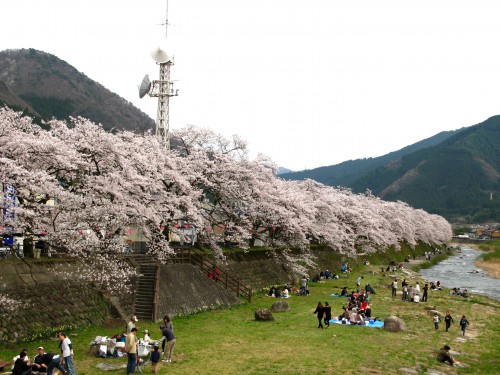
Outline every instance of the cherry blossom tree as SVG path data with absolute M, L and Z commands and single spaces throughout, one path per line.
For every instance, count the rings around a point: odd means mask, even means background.
M 81 261 L 81 271 L 70 276 L 101 283 L 106 288 L 127 287 L 126 281 L 137 272 L 120 258 L 125 238 L 133 231 L 140 231 L 147 240 L 150 254 L 161 261 L 174 255 L 166 235 L 177 228 L 179 221 L 196 228 L 199 244 L 212 248 L 217 256 L 223 257 L 221 246 L 235 245 L 244 248 L 253 246 L 260 241 L 271 249 L 278 249 L 277 259 L 295 272 L 305 274 L 314 264 L 309 250 L 311 243 L 320 243 L 337 252 L 353 255 L 381 250 L 391 246 L 397 248 L 404 242 L 414 246 L 420 241 L 432 245 L 446 243 L 451 237 L 451 225 L 442 217 L 414 209 L 402 202 L 386 202 L 370 194 L 355 194 L 346 189 L 328 187 L 312 180 L 286 181 L 276 176 L 277 166 L 267 157 L 260 155 L 252 160 L 248 156 L 247 143 L 237 136 L 226 138 L 210 130 L 188 126 L 172 133 L 172 150 L 167 150 L 156 137 L 149 133 L 139 135 L 128 132 L 106 133 L 102 127 L 82 118 L 71 118 L 67 121 L 49 121 L 43 129 L 19 113 L 3 108 L 0 112 L 0 167 L 3 183 L 13 187 L 18 202 L 13 215 L 4 215 L 2 227 L 11 229 L 28 237 L 43 237 L 58 251 Z M 0 304 L 10 300 L 0 294 Z M 2 196 L 1 205 L 7 204 L 6 197 Z

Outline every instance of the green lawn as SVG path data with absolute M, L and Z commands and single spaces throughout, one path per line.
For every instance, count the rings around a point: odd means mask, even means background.
M 480 249 L 487 252 L 486 253 L 481 255 L 480 258 L 485 261 L 489 261 L 493 260 L 500 259 L 500 240 L 490 240 L 483 244 L 479 245 L 479 249 Z
M 275 322 L 258 322 L 254 320 L 254 309 L 261 307 L 270 307 L 275 300 L 262 294 L 254 296 L 252 303 L 221 310 L 209 311 L 187 316 L 178 316 L 173 319 L 177 342 L 172 363 L 162 363 L 159 374 L 396 374 L 401 367 L 418 367 L 424 372 L 431 368 L 447 373 L 496 374 L 500 370 L 499 318 L 499 302 L 478 296 L 471 301 L 449 295 L 448 291 L 430 292 L 428 303 L 402 303 L 399 298 L 392 299 L 390 289 L 386 287 L 390 282 L 390 278 L 380 275 L 364 275 L 363 283 L 370 283 L 378 293 L 372 297 L 373 315 L 384 318 L 390 315 L 397 315 L 403 319 L 408 329 L 407 333 L 390 333 L 380 329 L 334 325 L 324 330 L 316 329 L 317 321 L 313 312 L 318 301 L 329 301 L 334 315 L 338 315 L 345 300 L 329 296 L 345 285 L 352 289 L 362 271 L 370 269 L 379 272 L 379 266 L 363 266 L 344 279 L 327 281 L 323 283 L 310 283 L 311 295 L 306 297 L 292 296 L 288 301 L 291 307 L 290 312 L 274 313 Z M 95 368 L 96 364 L 104 362 L 115 364 L 126 363 L 126 359 L 102 359 L 89 356 L 89 342 L 97 335 L 113 335 L 123 329 L 124 323 L 118 326 L 96 327 L 69 332 L 74 344 L 76 368 L 79 375 L 115 373 L 125 373 L 125 369 L 111 372 L 101 371 Z M 0 359 L 10 359 L 23 347 L 29 348 L 31 357 L 40 344 L 50 351 L 57 351 L 57 341 L 47 339 L 43 341 L 32 342 L 0 348 Z M 455 321 L 450 332 L 445 332 L 443 323 L 439 331 L 435 331 L 431 317 L 423 307 L 427 305 L 434 305 L 442 312 L 450 310 Z M 453 368 L 437 363 L 435 359 L 436 350 L 445 344 L 462 354 L 456 357 L 469 366 L 464 368 Z M 472 324 L 465 343 L 454 341 L 460 336 L 458 321 L 464 313 Z M 149 329 L 153 338 L 159 338 L 160 332 L 155 323 L 139 322 L 140 330 Z M 151 367 L 143 367 L 144 373 L 151 373 Z

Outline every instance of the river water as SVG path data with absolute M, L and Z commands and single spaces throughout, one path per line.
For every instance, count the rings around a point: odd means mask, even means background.
M 429 281 L 440 281 L 442 285 L 448 288 L 454 288 L 467 289 L 470 294 L 477 294 L 484 295 L 500 301 L 500 279 L 496 279 L 489 277 L 485 271 L 474 265 L 475 260 L 482 252 L 474 249 L 462 246 L 459 254 L 452 256 L 445 260 L 430 268 L 421 270 L 420 275 L 425 279 Z

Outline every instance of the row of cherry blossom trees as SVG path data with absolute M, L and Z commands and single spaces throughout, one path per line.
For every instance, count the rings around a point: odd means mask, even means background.
M 13 215 L 3 215 L 0 232 L 14 231 L 28 237 L 44 237 L 57 251 L 81 260 L 81 271 L 70 276 L 98 280 L 108 288 L 127 283 L 113 281 L 127 279 L 135 274 L 119 256 L 123 250 L 123 240 L 132 228 L 141 232 L 147 240 L 150 253 L 162 260 L 174 255 L 166 236 L 169 231 L 175 231 L 178 223 L 182 221 L 196 228 L 198 241 L 222 256 L 220 245 L 231 244 L 246 248 L 259 240 L 276 249 L 301 249 L 303 253 L 298 259 L 285 251 L 282 259 L 295 265 L 299 273 L 307 262 L 309 246 L 312 242 L 326 244 L 334 251 L 352 254 L 379 250 L 405 242 L 413 245 L 420 241 L 430 244 L 442 244 L 451 238 L 451 227 L 445 219 L 410 207 L 403 202 L 385 202 L 369 194 L 357 195 L 348 190 L 331 188 L 311 180 L 299 181 L 285 181 L 276 176 L 276 164 L 262 155 L 250 160 L 246 143 L 237 136 L 227 139 L 209 130 L 188 126 L 172 133 L 172 149 L 168 150 L 151 134 L 139 135 L 129 132 L 106 133 L 102 127 L 82 118 L 71 118 L 67 122 L 55 120 L 48 122 L 45 130 L 33 123 L 32 119 L 3 107 L 0 111 L 0 166 L 2 182 L 14 188 L 18 203 L 13 209 Z M 2 196 L 2 207 L 7 204 L 6 197 Z

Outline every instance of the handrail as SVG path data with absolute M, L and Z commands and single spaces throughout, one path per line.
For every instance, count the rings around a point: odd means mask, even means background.
M 189 263 L 200 268 L 200 271 L 212 275 L 214 281 L 217 282 L 221 281 L 223 286 L 227 289 L 231 290 L 236 293 L 238 297 L 242 297 L 251 302 L 252 290 L 241 283 L 241 281 L 217 266 L 216 262 L 209 259 L 204 255 L 192 248 L 185 250 L 177 250 L 175 257 L 170 259 L 176 263 Z
M 155 323 L 158 319 L 158 307 L 159 293 L 160 281 L 159 283 L 160 277 L 160 262 L 158 259 L 156 263 L 155 281 L 155 285 L 153 295 L 153 320 Z

